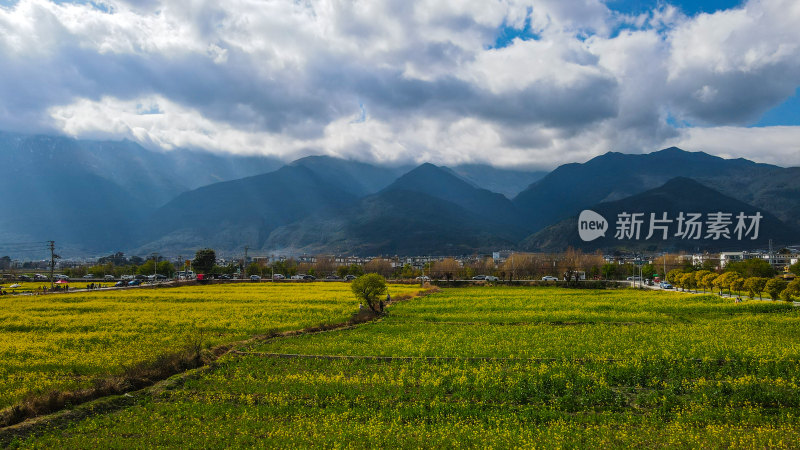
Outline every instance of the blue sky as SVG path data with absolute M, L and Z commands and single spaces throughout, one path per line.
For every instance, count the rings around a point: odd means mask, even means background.
M 794 95 L 779 105 L 766 112 L 753 126 L 759 127 L 774 126 L 787 126 L 800 125 L 800 97 L 798 97 L 798 90 Z
M 665 2 L 653 0 L 609 0 L 605 3 L 610 9 L 628 14 L 639 14 L 648 12 L 664 4 L 668 3 L 677 7 L 686 14 L 692 16 L 701 13 L 713 13 L 718 11 L 737 7 L 742 5 L 742 1 L 738 0 L 714 0 L 696 1 L 686 0 Z
M 646 153 L 673 145 L 727 157 L 740 157 L 783 165 L 800 165 L 800 4 L 795 0 L 706 1 L 566 0 L 530 0 L 508 1 L 374 0 L 367 3 L 277 0 L 258 4 L 249 1 L 203 2 L 109 0 L 97 1 L 0 0 L 0 130 L 68 135 L 86 139 L 129 139 L 153 149 L 195 148 L 219 153 L 264 154 L 290 160 L 310 154 L 325 154 L 379 163 L 402 164 L 426 161 L 445 164 L 486 163 L 498 166 L 549 169 L 566 162 L 583 161 L 608 151 Z

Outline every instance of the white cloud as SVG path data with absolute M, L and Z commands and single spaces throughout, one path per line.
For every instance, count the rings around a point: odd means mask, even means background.
M 670 144 L 683 148 L 689 148 L 728 158 L 744 158 L 760 162 L 784 166 L 800 167 L 800 127 L 790 126 L 780 126 L 756 128 L 749 128 L 724 126 L 722 127 L 696 128 L 688 128 L 682 129 L 679 137 L 673 140 Z
M 0 128 L 15 130 L 55 130 L 79 137 L 129 138 L 160 148 L 191 147 L 238 153 L 263 153 L 290 159 L 302 154 L 324 153 L 383 162 L 491 162 L 495 164 L 552 167 L 560 163 L 584 160 L 604 151 L 651 151 L 675 142 L 696 149 L 797 164 L 797 150 L 788 138 L 796 128 L 741 128 L 793 94 L 800 83 L 800 4 L 790 0 L 752 0 L 737 9 L 688 17 L 669 5 L 634 17 L 610 12 L 600 0 L 514 0 L 445 2 L 429 0 L 192 1 L 57 3 L 41 0 L 21 0 L 14 6 L 0 9 Z M 503 48 L 492 48 L 502 27 L 528 30 L 536 39 L 515 39 Z M 674 128 L 670 118 L 695 124 L 696 128 Z M 765 140 L 775 144 L 766 154 L 756 143 Z M 715 138 L 727 145 L 712 145 Z
M 741 8 L 700 15 L 692 20 L 685 20 L 674 28 L 669 35 L 670 48 L 666 89 L 675 108 L 675 115 L 692 122 L 717 125 L 745 124 L 755 121 L 767 110 L 793 94 L 800 83 L 800 29 L 797 25 L 800 20 L 800 4 L 793 0 L 751 0 Z
M 196 111 L 185 108 L 160 96 L 152 96 L 128 101 L 105 97 L 97 101 L 81 99 L 70 105 L 49 108 L 49 113 L 59 128 L 69 135 L 102 139 L 107 138 L 125 138 L 140 142 L 149 147 L 170 150 L 177 148 L 192 148 L 224 151 L 241 154 L 262 154 L 280 156 L 287 150 L 297 151 L 291 140 L 284 139 L 279 135 L 260 132 L 250 132 L 235 128 L 228 124 L 207 119 Z

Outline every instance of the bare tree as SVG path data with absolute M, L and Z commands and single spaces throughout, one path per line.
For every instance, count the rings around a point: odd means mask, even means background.
M 431 269 L 431 278 L 445 279 L 449 280 L 458 275 L 462 265 L 457 261 L 451 258 L 447 258 L 443 260 L 434 262 Z
M 367 273 L 377 273 L 385 277 L 390 277 L 393 272 L 392 264 L 389 260 L 381 258 L 376 258 L 371 260 L 364 265 L 364 271 Z
M 316 255 L 316 261 L 314 265 L 315 271 L 318 277 L 321 277 L 336 273 L 336 262 L 334 256 L 326 255 Z

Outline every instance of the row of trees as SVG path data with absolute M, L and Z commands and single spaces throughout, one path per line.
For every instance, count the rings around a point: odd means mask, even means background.
M 155 259 L 151 259 L 145 261 L 139 265 L 132 264 L 116 266 L 112 263 L 100 264 L 89 266 L 81 266 L 63 269 L 63 273 L 68 276 L 74 278 L 79 278 L 87 274 L 91 274 L 100 279 L 106 275 L 112 275 L 116 278 L 126 275 L 152 275 L 154 272 Z M 170 277 L 174 276 L 176 269 L 173 263 L 169 261 L 159 261 L 155 272 Z
M 755 276 L 745 277 L 736 271 L 732 270 L 720 274 L 706 270 L 701 270 L 690 272 L 685 272 L 675 268 L 667 274 L 667 280 L 681 290 L 701 290 L 718 291 L 721 295 L 726 289 L 731 296 L 735 293 L 738 297 L 744 291 L 752 298 L 758 297 L 762 299 L 762 294 L 766 293 L 774 300 L 782 299 L 786 301 L 791 301 L 800 296 L 800 278 L 789 283 L 779 278 L 772 278 Z

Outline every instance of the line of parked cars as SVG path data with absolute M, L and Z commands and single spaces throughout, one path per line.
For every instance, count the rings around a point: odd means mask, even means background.
M 316 277 L 312 275 L 306 274 L 296 274 L 298 275 L 294 275 L 289 279 L 296 280 L 316 280 Z
M 329 275 L 324 278 L 331 281 L 336 280 L 340 280 L 351 281 L 357 278 L 356 276 L 352 275 L 347 275 L 343 278 L 336 275 Z M 291 280 L 314 280 L 318 279 L 315 276 L 307 274 L 297 274 L 290 277 Z M 278 273 L 273 275 L 273 280 L 282 280 L 286 279 L 285 275 Z M 258 275 L 251 275 L 250 278 L 251 281 L 258 281 L 262 280 L 262 277 Z
M 499 279 L 498 277 L 489 275 L 477 275 L 472 277 L 473 280 L 495 281 L 498 281 Z

